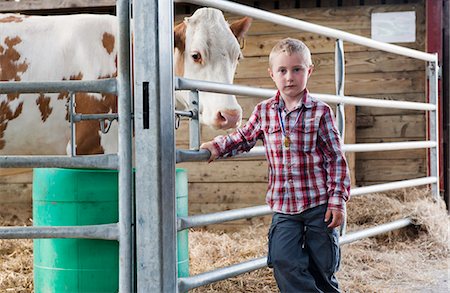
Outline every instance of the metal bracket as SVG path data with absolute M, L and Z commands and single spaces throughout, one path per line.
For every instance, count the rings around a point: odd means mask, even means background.
M 190 147 L 191 150 L 199 150 L 200 146 L 200 139 L 201 133 L 200 135 L 199 113 L 199 95 L 198 91 L 190 91 L 189 94 L 189 99 L 190 111 L 192 112 L 192 116 L 190 119 L 189 127 Z
M 69 92 L 69 116 L 71 133 L 70 148 L 70 156 L 75 158 L 76 154 L 76 140 L 75 120 L 76 112 L 75 114 L 76 106 L 75 96 L 74 92 Z
M 114 119 L 102 119 L 104 120 L 99 120 L 100 125 L 100 129 L 103 134 L 107 134 L 109 131 L 111 127 L 112 123 Z
M 430 76 L 432 76 L 432 71 L 436 71 L 438 79 L 441 79 L 442 75 L 442 66 L 439 66 L 437 63 L 433 62 L 429 62 L 427 73 L 427 79 L 430 79 Z M 436 68 L 437 65 L 437 70 Z

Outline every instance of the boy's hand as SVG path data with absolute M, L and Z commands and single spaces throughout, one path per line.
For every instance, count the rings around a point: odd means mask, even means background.
M 210 151 L 211 155 L 208 161 L 209 164 L 211 162 L 218 158 L 219 155 L 216 149 L 211 141 L 209 142 L 203 143 L 200 147 L 200 149 L 205 149 Z
M 326 212 L 324 221 L 327 222 L 331 219 L 331 223 L 328 226 L 328 228 L 335 228 L 339 226 L 343 223 L 344 219 L 344 212 L 340 210 L 334 209 L 330 209 L 328 208 Z

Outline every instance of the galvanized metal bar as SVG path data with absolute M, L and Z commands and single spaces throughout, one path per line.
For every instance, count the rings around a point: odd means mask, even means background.
M 177 149 L 176 152 L 176 163 L 188 162 L 192 162 L 207 161 L 210 157 L 210 153 L 209 151 L 204 149 L 200 149 L 199 151 L 189 150 L 181 150 Z
M 177 224 L 177 231 L 181 231 L 185 229 L 203 226 L 209 225 L 242 219 L 268 215 L 272 213 L 271 209 L 266 205 L 258 206 L 236 209 L 220 212 L 205 214 L 183 217 L 178 217 Z
M 336 92 L 336 96 L 343 98 L 344 96 L 345 72 L 345 64 L 343 42 L 341 39 L 337 39 L 335 46 L 335 76 Z M 337 128 L 340 134 L 342 141 L 344 141 L 345 133 L 345 109 L 344 102 L 337 103 L 336 120 Z
M 110 79 L 88 80 L 70 80 L 64 81 L 42 82 L 9 82 L 0 81 L 0 93 L 3 94 L 20 92 L 21 93 L 39 93 L 43 92 L 48 93 L 71 92 L 107 93 L 117 93 L 117 84 L 116 79 L 112 78 Z
M 116 154 L 109 154 L 105 155 L 90 155 L 73 157 L 67 156 L 0 156 L 0 168 L 32 168 L 36 167 L 43 168 L 82 168 L 105 169 L 118 169 L 118 158 Z
M 172 1 L 160 0 L 155 1 L 143 0 L 133 2 L 134 35 L 135 79 L 134 85 L 135 95 L 135 134 L 136 174 L 136 248 L 137 292 L 177 292 L 177 287 L 176 219 L 175 206 L 175 150 L 173 80 L 173 32 Z
M 71 136 L 70 141 L 70 156 L 75 158 L 76 154 L 76 127 L 74 119 L 76 103 L 75 98 L 75 96 L 73 92 L 69 92 L 69 107 L 70 127 L 70 132 Z
M 228 94 L 249 96 L 258 97 L 270 97 L 276 95 L 276 90 L 270 89 L 264 89 L 245 86 L 239 85 L 233 85 L 222 83 L 207 81 L 196 80 L 178 77 L 175 77 L 174 80 L 175 86 L 175 90 L 194 90 L 207 92 L 222 93 Z
M 259 269 L 267 266 L 267 257 L 262 257 L 260 258 L 244 262 L 234 265 L 200 274 L 191 277 L 181 278 L 178 279 L 178 284 L 179 292 L 186 292 L 189 290 L 205 285 L 229 278 L 236 276 Z
M 119 165 L 118 184 L 119 230 L 119 292 L 124 293 L 133 292 L 135 282 L 134 278 L 133 257 L 134 238 L 132 238 L 134 226 L 133 211 L 133 181 L 132 158 L 132 108 L 131 93 L 132 89 L 131 85 L 130 58 L 131 34 L 130 30 L 131 12 L 130 2 L 127 0 L 120 0 L 116 2 L 117 7 L 118 29 L 118 76 L 117 80 L 118 94 L 118 114 L 120 118 L 120 122 L 118 126 L 118 161 Z
M 377 143 L 369 143 L 349 144 L 345 144 L 342 149 L 346 152 L 362 152 L 383 151 L 402 150 L 407 149 L 411 149 L 434 148 L 438 144 L 434 141 L 413 141 L 409 142 L 399 142 Z
M 176 110 L 175 113 L 176 115 L 192 118 L 194 115 L 195 114 L 191 111 L 184 111 Z
M 259 258 L 223 268 L 218 269 L 204 273 L 189 277 L 178 279 L 179 292 L 186 292 L 192 289 L 212 283 L 262 268 L 264 268 L 267 264 L 267 256 Z M 371 237 L 406 227 L 412 224 L 412 220 L 409 218 L 392 221 L 394 222 L 384 224 L 359 231 L 347 234 L 339 239 L 340 245 L 348 244 L 364 238 Z
M 422 178 L 412 179 L 408 180 L 398 181 L 388 183 L 378 184 L 368 186 L 352 188 L 351 193 L 352 196 L 356 196 L 370 193 L 379 192 L 404 188 L 432 184 L 438 181 L 437 177 L 424 177 Z
M 409 218 L 405 218 L 388 223 L 369 228 L 359 231 L 350 233 L 340 237 L 340 245 L 347 244 L 355 241 L 385 233 L 403 228 L 408 226 L 412 224 L 412 220 Z
M 118 114 L 111 113 L 113 114 L 74 114 L 73 117 L 74 122 L 78 122 L 88 120 L 110 120 L 110 121 L 118 119 Z
M 381 42 L 368 38 L 331 28 L 307 22 L 270 12 L 255 8 L 240 4 L 222 0 L 174 0 L 174 2 L 185 2 L 203 6 L 208 6 L 213 7 L 240 15 L 244 15 L 247 16 L 292 28 L 300 30 L 314 33 L 332 38 L 339 39 L 372 48 L 396 54 L 427 61 L 437 61 L 436 55 L 387 43 Z
M 238 85 L 232 85 L 221 83 L 188 79 L 176 77 L 175 79 L 176 85 L 176 89 L 181 90 L 187 90 L 194 89 L 200 91 L 231 94 L 258 97 L 271 97 L 276 94 L 276 90 L 268 89 L 256 88 Z M 344 102 L 350 105 L 375 107 L 413 110 L 432 111 L 436 110 L 436 106 L 434 104 L 414 102 L 385 100 L 372 98 L 367 98 L 348 96 L 339 97 L 339 96 L 327 94 L 311 93 L 311 95 L 320 100 L 329 103 L 336 103 L 336 104 Z
M 200 138 L 201 134 L 200 134 L 199 111 L 199 96 L 198 91 L 190 91 L 189 94 L 189 101 L 190 105 L 189 106 L 193 115 L 190 120 L 189 123 L 189 128 L 190 148 L 192 150 L 199 150 L 200 144 Z
M 230 210 L 221 212 L 184 217 L 178 217 L 177 230 L 180 231 L 185 229 L 221 223 L 223 222 L 255 217 L 269 215 L 272 213 L 269 207 L 265 205 L 255 206 L 246 208 Z M 424 177 L 426 178 L 421 178 L 374 185 L 363 187 L 352 188 L 352 196 L 356 196 L 370 193 L 379 192 L 403 188 L 432 184 L 437 181 L 436 177 Z
M 437 62 L 430 62 L 428 66 L 429 96 L 429 100 L 431 104 L 435 105 L 436 109 L 435 111 L 431 111 L 429 115 L 429 130 L 430 140 L 437 142 L 439 141 L 439 116 L 437 111 L 438 103 L 438 75 L 439 67 Z M 429 154 L 430 168 L 429 172 L 430 176 L 439 178 L 439 145 L 438 142 L 434 148 L 430 149 Z M 432 184 L 432 192 L 433 196 L 437 201 L 440 197 L 439 179 L 433 186 Z
M 350 144 L 346 144 L 342 146 L 343 151 L 348 152 L 364 152 L 396 150 L 409 149 L 433 148 L 436 146 L 436 142 L 432 141 L 414 141 L 410 142 L 403 142 L 381 143 L 368 143 Z M 191 162 L 194 161 L 203 161 L 207 160 L 209 153 L 205 153 L 205 150 L 200 150 L 200 152 L 194 152 L 183 150 L 177 150 L 177 162 L 184 162 L 187 160 Z M 253 148 L 248 152 L 240 154 L 233 156 L 233 158 L 244 158 L 265 157 L 265 148 L 262 146 L 257 146 Z
M 32 239 L 55 238 L 76 238 L 91 239 L 114 240 L 119 240 L 119 232 L 117 224 L 104 224 L 100 225 L 72 226 L 38 226 L 16 227 L 0 227 L 0 239 Z

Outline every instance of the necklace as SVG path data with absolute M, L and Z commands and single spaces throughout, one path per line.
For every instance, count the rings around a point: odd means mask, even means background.
M 278 108 L 278 115 L 280 122 L 283 135 L 284 139 L 283 138 L 284 147 L 288 149 L 290 148 L 291 141 L 290 136 L 290 132 L 286 132 L 285 125 L 284 127 L 284 122 L 282 118 L 281 112 L 281 108 Z M 294 129 L 299 120 L 300 114 L 300 108 L 297 113 L 297 116 L 293 127 Z

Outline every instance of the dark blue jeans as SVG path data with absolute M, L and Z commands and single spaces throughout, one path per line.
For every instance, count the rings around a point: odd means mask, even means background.
M 340 292 L 337 280 L 335 274 L 339 268 L 340 256 L 340 250 L 338 242 L 339 236 L 337 229 L 331 229 L 326 226 L 330 223 L 324 222 L 325 213 L 327 208 L 325 204 L 307 210 L 297 215 L 290 215 L 278 213 L 273 214 L 272 223 L 269 232 L 269 237 L 268 266 L 273 268 L 276 281 L 281 293 L 319 292 Z

